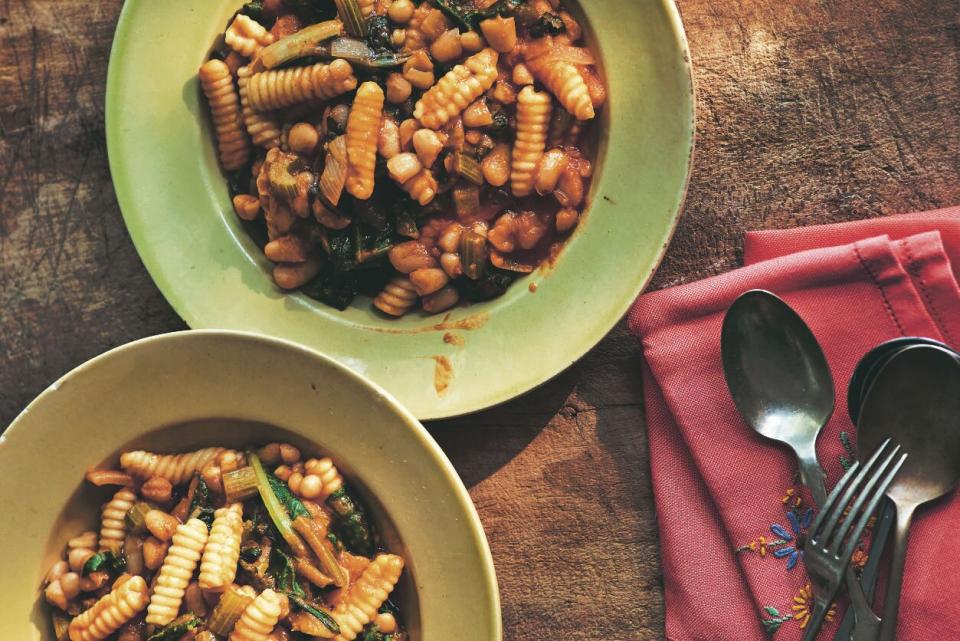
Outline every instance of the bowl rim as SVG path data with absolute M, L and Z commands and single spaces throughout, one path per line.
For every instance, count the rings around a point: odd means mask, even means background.
M 426 409 L 418 408 L 419 419 L 436 420 L 468 415 L 501 405 L 535 389 L 557 377 L 594 348 L 622 320 L 637 298 L 647 287 L 663 261 L 684 211 L 693 169 L 696 146 L 697 98 L 698 92 L 689 46 L 680 11 L 675 0 L 654 0 L 662 9 L 678 55 L 689 103 L 689 110 L 684 110 L 682 128 L 690 141 L 682 165 L 683 181 L 676 186 L 668 222 L 661 227 L 656 250 L 650 253 L 649 269 L 634 281 L 621 298 L 607 300 L 599 313 L 591 314 L 592 319 L 589 331 L 577 332 L 584 338 L 569 343 L 561 358 L 553 358 L 547 367 L 523 368 L 524 372 L 516 376 L 509 386 L 498 385 L 481 396 L 474 392 L 455 404 L 433 403 Z M 120 85 L 121 71 L 117 53 L 125 44 L 115 35 L 125 30 L 139 1 L 131 0 L 122 7 L 111 49 L 106 81 L 105 116 L 108 161 L 118 202 L 126 227 L 141 260 L 161 294 L 182 320 L 192 328 L 201 329 L 234 326 L 235 321 L 216 318 L 195 309 L 189 296 L 178 293 L 178 286 L 171 281 L 161 258 L 151 255 L 150 242 L 142 231 L 136 231 L 139 222 L 133 212 L 140 209 L 121 163 L 118 120 L 122 111 Z M 278 338 L 283 332 L 266 325 L 260 330 Z M 298 292 L 284 292 L 284 298 L 301 296 Z M 407 399 L 415 408 L 419 402 Z M 250 324 L 246 324 L 241 331 L 248 331 Z M 382 329 L 385 334 L 395 333 L 388 329 Z M 594 207 L 592 201 L 588 205 L 588 211 Z M 575 0 L 583 4 L 590 0 Z
M 207 337 L 232 338 L 264 344 L 277 348 L 292 350 L 332 368 L 376 396 L 399 418 L 441 471 L 449 487 L 453 491 L 462 513 L 466 516 L 473 541 L 480 553 L 480 562 L 486 583 L 485 590 L 494 620 L 492 626 L 497 635 L 490 641 L 501 641 L 503 636 L 502 609 L 495 566 L 483 525 L 467 489 L 446 454 L 418 419 L 388 392 L 371 380 L 336 360 L 316 350 L 290 340 L 252 332 L 235 330 L 197 329 L 173 332 L 145 337 L 116 347 L 91 358 L 59 377 L 32 400 L 0 434 L 0 451 L 12 446 L 9 437 L 15 434 L 22 439 L 20 425 L 36 406 L 44 402 L 72 379 L 98 367 L 115 356 L 140 349 L 147 345 L 185 340 L 202 340 Z

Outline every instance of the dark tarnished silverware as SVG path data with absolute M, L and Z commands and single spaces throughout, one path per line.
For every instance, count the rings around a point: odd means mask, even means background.
M 960 363 L 951 350 L 932 345 L 914 345 L 897 352 L 880 370 L 868 391 L 861 412 L 858 431 L 858 441 L 861 451 L 868 451 L 889 437 L 896 440 L 911 457 L 887 493 L 896 506 L 896 529 L 891 571 L 888 582 L 880 633 L 880 641 L 894 641 L 907 542 L 913 513 L 919 505 L 938 498 L 954 490 L 960 482 Z
M 809 487 L 817 505 L 821 507 L 826 499 L 825 476 L 816 458 L 815 444 L 820 431 L 832 415 L 835 405 L 833 378 L 818 342 L 802 318 L 780 298 L 765 290 L 751 290 L 743 294 L 731 305 L 724 318 L 721 335 L 721 353 L 725 377 L 732 396 L 745 422 L 760 434 L 789 446 L 796 454 L 802 482 Z M 851 570 L 847 575 L 847 583 L 858 632 L 869 638 L 875 638 L 879 622 L 858 579 Z
M 831 604 L 837 595 L 854 551 L 870 519 L 907 456 L 898 445 L 891 444 L 889 439 L 881 444 L 865 464 L 854 463 L 833 490 L 822 507 L 810 530 L 810 535 L 804 547 L 804 559 L 813 590 L 814 608 L 803 637 L 804 641 L 812 641 L 817 635 Z

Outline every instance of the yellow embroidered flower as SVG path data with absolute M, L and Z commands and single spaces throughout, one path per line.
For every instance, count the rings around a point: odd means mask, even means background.
M 802 503 L 802 497 L 797 492 L 796 488 L 791 487 L 786 490 L 785 494 L 782 498 L 782 503 L 786 506 L 792 503 L 792 507 L 799 508 Z
M 800 629 L 804 629 L 811 618 L 814 606 L 814 600 L 811 585 L 808 581 L 805 586 L 800 589 L 793 599 L 794 603 L 792 606 L 793 613 L 793 618 L 798 621 Z M 837 610 L 836 603 L 832 603 L 826 615 L 826 621 L 832 621 L 836 614 Z

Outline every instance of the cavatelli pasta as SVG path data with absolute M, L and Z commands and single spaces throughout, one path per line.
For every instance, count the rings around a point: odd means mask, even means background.
M 379 85 L 371 81 L 362 84 L 357 91 L 348 119 L 346 129 L 346 142 L 349 166 L 346 182 L 346 190 L 357 198 L 363 200 L 369 199 L 373 193 L 377 146 L 383 110 L 384 94 Z
M 462 65 L 457 65 L 446 74 L 422 96 L 415 106 L 414 117 L 426 127 L 433 129 L 439 129 L 458 115 L 493 85 L 498 75 L 497 67 L 498 53 L 491 48 L 487 48 L 466 59 Z
M 390 554 L 380 554 L 369 564 L 360 577 L 349 589 L 349 593 L 334 611 L 333 616 L 340 627 L 340 634 L 335 637 L 334 641 L 353 641 L 366 625 L 374 619 L 379 609 L 386 600 L 398 581 L 404 565 L 402 557 Z
M 567 62 L 549 59 L 548 55 L 528 62 L 528 66 L 540 82 L 555 95 L 559 103 L 578 120 L 588 120 L 594 118 L 595 112 L 587 85 L 576 66 Z
M 426 47 L 426 38 L 421 28 L 423 21 L 433 8 L 429 2 L 422 2 L 414 11 L 411 18 L 408 22 L 405 29 L 405 37 L 403 50 L 407 52 L 412 52 Z
M 545 149 L 551 110 L 551 99 L 548 93 L 534 91 L 533 86 L 525 86 L 518 96 L 518 102 L 516 120 L 516 140 L 512 152 L 511 175 L 511 190 L 514 196 L 527 196 L 532 192 L 535 169 Z
M 357 80 L 349 63 L 341 58 L 328 64 L 318 63 L 308 67 L 295 67 L 278 70 L 265 71 L 252 75 L 247 84 L 249 105 L 255 110 L 261 112 L 274 110 L 315 99 L 329 99 L 357 88 Z
M 229 641 L 265 641 L 279 620 L 281 612 L 281 596 L 272 590 L 268 588 L 256 597 L 244 610 L 229 637 Z
M 338 490 L 343 486 L 343 479 L 333 462 L 328 456 L 320 459 L 309 459 L 305 464 L 305 470 L 308 475 L 315 475 L 319 477 L 321 485 L 319 496 L 305 498 L 318 498 L 323 500 Z
M 172 539 L 172 544 L 165 557 L 156 581 L 147 611 L 146 623 L 165 626 L 177 617 L 185 591 L 192 577 L 208 538 L 207 526 L 203 521 L 193 518 L 177 527 Z
M 242 124 L 242 117 L 239 98 L 230 70 L 224 62 L 219 60 L 210 60 L 200 67 L 199 74 L 202 89 L 208 101 L 211 110 L 213 123 L 218 144 L 220 162 L 225 170 L 237 170 L 247 163 L 250 155 L 250 143 Z
M 225 43 L 232 49 L 238 53 L 249 58 L 256 56 L 263 47 L 272 43 L 275 38 L 267 29 L 245 14 L 237 14 L 227 29 L 224 34 Z
M 215 517 L 202 555 L 198 582 L 201 588 L 206 590 L 221 591 L 230 585 L 236 577 L 243 527 L 241 503 L 236 503 L 228 507 L 221 508 L 215 511 Z
M 242 115 L 246 130 L 255 145 L 268 149 L 280 146 L 281 134 L 281 125 L 273 114 L 255 111 L 249 104 L 247 85 L 252 74 L 249 67 L 242 67 L 238 70 L 237 77 Z
M 408 194 L 422 206 L 429 204 L 437 194 L 438 184 L 431 170 L 423 167 L 416 175 L 405 182 L 401 186 Z
M 398 317 L 402 316 L 416 304 L 418 298 L 414 286 L 406 275 L 398 275 L 391 279 L 373 301 L 374 306 L 383 312 L 392 316 Z
M 99 545 L 101 550 L 113 549 L 117 550 L 122 546 L 126 533 L 125 517 L 127 513 L 133 506 L 137 496 L 128 488 L 122 488 L 116 492 L 110 501 L 103 506 L 102 511 Z
M 121 467 L 130 474 L 141 479 L 147 479 L 154 476 L 158 476 L 166 479 L 176 486 L 187 481 L 205 465 L 216 458 L 226 448 L 218 447 L 210 447 L 194 451 L 180 454 L 159 454 L 142 451 L 135 451 L 124 453 L 120 459 Z
M 123 575 L 114 585 L 111 591 L 99 599 L 92 607 L 75 617 L 68 626 L 68 635 L 71 641 L 102 641 L 141 612 L 148 602 L 148 588 L 144 579 L 139 576 Z

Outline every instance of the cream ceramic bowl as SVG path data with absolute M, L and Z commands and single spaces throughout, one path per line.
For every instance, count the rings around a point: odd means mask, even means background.
M 9 641 L 52 640 L 48 608 L 41 595 L 42 578 L 72 535 L 96 527 L 99 505 L 107 499 L 110 490 L 85 484 L 84 475 L 89 468 L 117 466 L 119 452 L 135 448 L 174 451 L 219 444 L 236 447 L 273 440 L 289 440 L 309 453 L 329 453 L 365 499 L 387 547 L 403 556 L 408 563 L 395 594 L 413 641 L 499 641 L 502 637 L 498 593 L 493 565 L 481 525 L 466 490 L 441 450 L 415 418 L 382 390 L 329 358 L 285 341 L 240 332 L 198 331 L 163 335 L 131 343 L 93 359 L 60 379 L 29 405 L 0 438 L 0 507 L 0 539 L 6 552 L 0 574 L 0 640 Z

